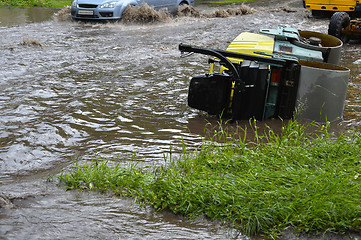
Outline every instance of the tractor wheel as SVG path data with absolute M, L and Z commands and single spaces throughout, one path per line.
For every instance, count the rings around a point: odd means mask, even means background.
M 336 37 L 343 41 L 345 43 L 347 43 L 349 40 L 349 36 L 346 34 L 342 33 L 342 30 L 346 28 L 350 23 L 350 19 L 349 15 L 345 12 L 337 12 L 333 14 L 330 21 L 328 30 L 328 34 Z

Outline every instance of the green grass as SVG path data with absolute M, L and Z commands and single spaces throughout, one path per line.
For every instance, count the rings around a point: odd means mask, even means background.
M 27 8 L 36 7 L 55 8 L 62 8 L 65 6 L 70 6 L 72 2 L 71 0 L 0 0 L 0 7 L 10 7 Z
M 155 167 L 142 167 L 135 164 L 123 167 L 119 164 L 115 166 L 104 160 L 97 159 L 82 163 L 75 161 L 70 173 L 63 173 L 59 176 L 60 182 L 65 184 L 67 189 L 94 190 L 102 193 L 110 191 L 119 196 L 134 198 L 136 202 L 152 206 L 158 211 L 166 209 L 193 219 L 202 216 L 215 220 L 223 220 L 248 235 L 264 234 L 270 237 L 276 237 L 283 230 L 290 228 L 302 233 L 330 231 L 340 233 L 351 230 L 361 230 L 361 134 L 357 132 L 347 132 L 337 137 L 329 132 L 329 125 L 321 126 L 315 131 L 309 130 L 312 126 L 305 126 L 295 121 L 291 121 L 283 126 L 281 134 L 276 134 L 270 129 L 264 134 L 258 133 L 256 128 L 254 141 L 246 141 L 245 134 L 230 136 L 225 128 L 215 131 L 210 140 L 204 141 L 197 151 L 189 151 L 183 144 L 183 155 L 176 159 L 168 159 L 164 165 Z M 244 129 L 239 131 L 245 133 Z

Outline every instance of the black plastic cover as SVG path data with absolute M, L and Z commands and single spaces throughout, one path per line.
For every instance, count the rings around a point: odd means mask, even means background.
M 259 64 L 253 61 L 244 60 L 239 69 L 241 79 L 242 79 L 245 84 L 244 90 L 239 86 L 236 85 L 235 90 L 233 101 L 233 105 L 232 110 L 234 119 L 243 120 L 249 120 L 250 118 L 254 118 L 258 120 L 263 120 L 263 116 L 265 103 L 265 98 L 267 93 L 268 77 L 269 72 L 268 65 Z
M 297 95 L 299 80 L 301 66 L 298 64 L 291 63 L 283 68 L 279 91 L 277 103 L 277 109 L 276 111 L 277 115 L 283 119 L 290 119 L 294 117 L 294 113 L 295 109 Z
M 206 74 L 194 76 L 191 80 L 190 83 L 188 95 L 188 105 L 193 108 L 205 111 L 210 114 L 214 115 L 218 115 L 222 113 L 228 109 L 231 89 L 232 81 L 232 77 L 225 74 L 216 73 L 212 74 Z

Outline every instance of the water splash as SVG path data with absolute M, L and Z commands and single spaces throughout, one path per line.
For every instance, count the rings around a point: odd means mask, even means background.
M 146 24 L 159 23 L 170 22 L 173 20 L 184 17 L 197 18 L 224 18 L 233 16 L 250 14 L 255 13 L 254 9 L 245 4 L 242 4 L 238 6 L 226 9 L 217 9 L 212 11 L 208 11 L 202 12 L 198 10 L 192 6 L 188 5 L 183 5 L 179 6 L 176 15 L 173 16 L 164 9 L 155 10 L 153 6 L 152 7 L 145 3 L 135 6 L 128 6 L 123 13 L 121 23 L 126 24 Z M 70 10 L 70 6 L 66 6 L 54 15 L 54 19 L 58 21 L 71 21 Z
M 239 7 L 229 8 L 225 10 L 223 9 L 218 9 L 212 13 L 205 14 L 206 17 L 213 18 L 224 18 L 232 16 L 242 15 L 251 14 L 255 12 L 256 11 L 252 8 L 244 4 L 241 4 Z
M 168 12 L 165 11 L 167 10 L 161 9 L 157 11 L 156 11 L 153 6 L 149 6 L 148 4 L 144 3 L 143 4 L 136 6 L 128 6 L 123 13 L 121 22 L 126 23 L 135 23 L 139 24 L 150 23 L 162 22 L 166 22 L 170 20 L 170 16 Z
M 65 7 L 56 13 L 54 15 L 54 20 L 57 21 L 71 21 L 71 16 L 70 11 L 71 13 L 71 7 L 69 6 L 65 6 Z
M 178 7 L 177 16 L 182 17 L 194 17 L 198 18 L 202 17 L 202 13 L 194 8 L 194 7 L 187 5 L 182 5 Z
M 240 4 L 242 5 L 226 9 L 217 9 L 211 12 L 206 12 L 202 13 L 193 7 L 188 5 L 183 5 L 178 8 L 178 12 L 177 16 L 180 17 L 186 17 L 207 18 L 224 18 L 232 16 L 251 14 L 255 12 L 256 11 L 252 8 L 244 4 Z

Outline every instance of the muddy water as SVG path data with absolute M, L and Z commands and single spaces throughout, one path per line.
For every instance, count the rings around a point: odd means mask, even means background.
M 177 47 L 179 43 L 184 43 L 223 49 L 242 31 L 257 32 L 259 28 L 275 28 L 279 23 L 304 30 L 327 32 L 328 20 L 312 19 L 307 11 L 303 10 L 297 0 L 289 2 L 274 0 L 269 8 L 265 4 L 270 1 L 260 1 L 249 4 L 257 10 L 254 14 L 221 18 L 201 17 L 186 17 L 170 18 L 156 24 L 115 24 L 81 23 L 49 17 L 45 20 L 26 20 L 14 23 L 5 23 L 1 19 L 0 36 L 0 193 L 10 199 L 13 204 L 0 209 L 0 233 L 1 239 L 150 239 L 247 239 L 235 230 L 230 229 L 218 223 L 205 220 L 188 221 L 169 213 L 158 213 L 132 205 L 132 201 L 99 195 L 95 193 L 66 192 L 47 179 L 68 168 L 77 156 L 84 158 L 103 157 L 119 161 L 130 159 L 136 153 L 135 160 L 146 164 L 161 164 L 169 152 L 170 145 L 175 153 L 180 149 L 182 138 L 190 147 L 198 143 L 207 120 L 214 123 L 218 120 L 186 107 L 187 90 L 189 77 L 207 70 L 207 57 L 196 55 L 181 59 Z M 360 117 L 360 78 L 361 52 L 358 43 L 345 45 L 341 64 L 352 69 L 352 74 L 343 124 L 349 127 L 359 128 Z M 203 13 L 211 13 L 220 7 L 201 5 L 196 8 Z M 10 19 L 22 15 L 23 11 L 12 12 Z
M 0 7 L 0 26 L 6 26 L 23 25 L 35 22 L 41 22 L 48 21 L 54 14 L 55 13 L 59 11 L 59 9 L 37 8 L 22 9 L 14 8 L 5 8 L 1 9 Z

